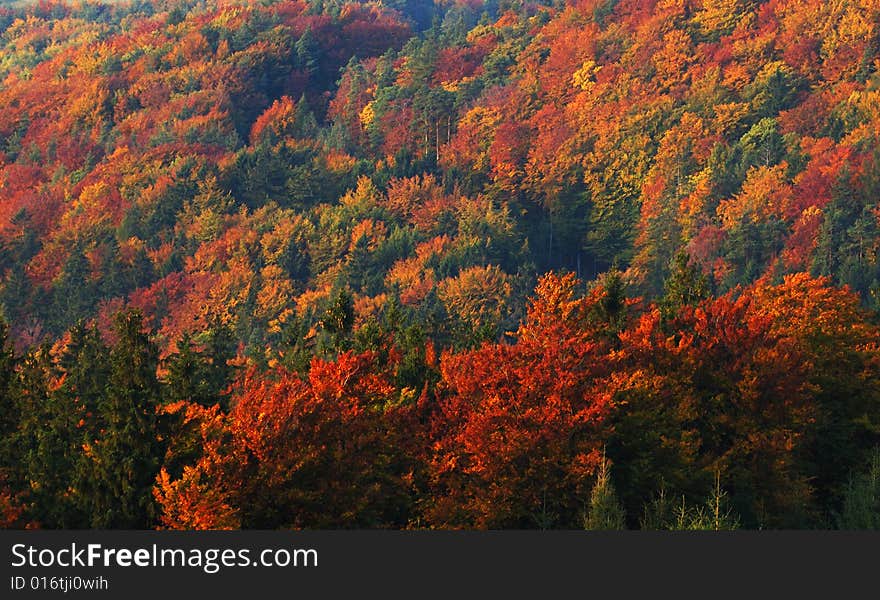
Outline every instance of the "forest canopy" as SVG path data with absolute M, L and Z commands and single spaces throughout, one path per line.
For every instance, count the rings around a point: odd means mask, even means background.
M 880 143 L 880 4 L 872 0 L 827 3 L 798 0 L 462 0 L 44 1 L 0 5 L 0 366 L 0 523 L 6 527 L 233 528 L 874 528 L 880 520 L 874 448 L 880 443 Z

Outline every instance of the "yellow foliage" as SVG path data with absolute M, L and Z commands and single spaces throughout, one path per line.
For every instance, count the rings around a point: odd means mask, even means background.
M 293 239 L 301 240 L 312 228 L 311 224 L 302 215 L 293 215 L 286 211 L 281 211 L 280 217 L 272 229 L 263 234 L 260 240 L 263 255 L 268 263 L 276 263 L 281 260 Z
M 325 301 L 329 298 L 332 286 L 328 284 L 322 287 L 312 290 L 308 290 L 301 294 L 296 299 L 296 312 L 299 317 L 304 317 L 310 310 L 316 310 L 319 304 Z
M 732 102 L 730 103 L 716 104 L 713 108 L 715 115 L 716 130 L 722 134 L 733 129 L 750 111 L 748 103 L 740 103 Z
M 578 70 L 574 72 L 572 79 L 574 86 L 584 90 L 587 90 L 595 84 L 595 77 L 602 67 L 596 64 L 592 59 L 587 59 Z
M 387 300 L 387 295 L 383 293 L 376 296 L 359 296 L 354 299 L 354 311 L 359 323 L 361 323 L 372 317 L 378 316 L 382 308 L 385 304 Z
M 702 8 L 694 15 L 693 22 L 699 25 L 703 34 L 719 33 L 726 34 L 732 31 L 739 22 L 744 8 L 742 0 L 710 0 L 703 2 Z
M 375 119 L 374 101 L 371 101 L 364 106 L 359 115 L 359 119 L 363 127 L 367 127 L 372 124 Z
M 456 81 L 445 81 L 441 82 L 441 86 L 445 91 L 454 93 L 458 91 L 462 85 L 469 83 L 475 80 L 475 77 L 471 76 L 468 76 Z
M 770 166 L 752 167 L 748 172 L 740 192 L 731 199 L 722 200 L 718 207 L 717 212 L 722 222 L 724 229 L 729 230 L 748 218 L 754 222 L 760 222 L 772 215 L 780 215 L 790 200 L 791 190 L 786 180 L 785 172 L 788 165 L 784 162 L 778 165 Z
M 360 176 L 357 183 L 356 189 L 348 191 L 339 201 L 344 205 L 351 208 L 368 208 L 378 206 L 379 202 L 380 194 L 370 178 L 364 176 Z
M 278 326 L 284 322 L 291 312 L 292 296 L 293 291 L 291 282 L 279 265 L 271 264 L 261 269 L 262 286 L 257 295 L 255 316 L 267 320 L 270 324 L 274 323 L 275 327 L 270 327 L 270 331 L 277 331 Z
M 828 3 L 830 8 L 835 10 L 828 22 L 829 29 L 822 37 L 822 44 L 821 51 L 824 56 L 831 56 L 843 47 L 854 47 L 864 40 L 871 38 L 874 34 L 872 22 L 869 20 L 871 13 L 866 7 L 853 6 L 854 3 Z M 872 8 L 876 12 L 877 8 Z
M 67 108 L 68 114 L 77 122 L 93 126 L 97 124 L 101 121 L 101 111 L 102 107 L 109 97 L 109 92 L 103 83 L 100 79 L 95 79 L 89 85 L 87 90 L 84 90 L 82 94 L 74 96 Z
M 386 237 L 387 233 L 387 228 L 383 222 L 370 219 L 364 219 L 353 227 L 350 240 L 349 252 L 353 250 L 361 238 L 367 238 L 367 249 L 371 251 L 376 249 Z
M 689 185 L 694 189 L 680 201 L 678 220 L 682 228 L 682 233 L 689 238 L 696 229 L 698 220 L 712 196 L 712 174 L 710 169 L 706 168 L 690 177 Z
M 434 286 L 435 282 L 433 269 L 425 269 L 416 257 L 397 261 L 386 276 L 386 283 L 389 287 L 398 286 L 400 290 L 400 300 L 403 305 L 412 305 L 422 301 Z
M 511 286 L 508 275 L 495 265 L 490 265 L 485 267 L 476 266 L 465 269 L 456 277 L 443 280 L 438 287 L 438 295 L 449 313 L 476 326 L 499 321 L 511 293 Z

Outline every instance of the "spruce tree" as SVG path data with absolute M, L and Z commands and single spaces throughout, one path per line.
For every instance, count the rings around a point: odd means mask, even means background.
M 13 498 L 20 492 L 23 484 L 19 466 L 20 458 L 20 449 L 17 438 L 17 433 L 20 419 L 19 408 L 19 402 L 14 390 L 16 358 L 9 340 L 9 328 L 5 321 L 0 318 L 0 518 L 4 513 L 3 497 Z M 6 526 L 10 524 L 2 520 L 0 526 Z
M 146 528 L 152 525 L 153 505 L 151 490 L 158 471 L 162 450 L 159 438 L 157 412 L 161 390 L 157 379 L 158 349 L 143 329 L 143 318 L 137 310 L 129 310 L 115 315 L 114 322 L 117 340 L 110 352 L 108 383 L 99 407 L 102 432 L 89 452 L 92 459 L 90 471 L 85 478 L 89 484 L 90 526 L 97 528 Z
M 202 355 L 195 349 L 190 333 L 184 333 L 182 337 L 177 343 L 177 352 L 168 357 L 167 361 L 166 394 L 169 402 L 184 401 L 196 403 L 207 406 L 216 402 L 216 398 L 211 397 L 206 379 L 207 371 Z
M 880 447 L 872 453 L 867 470 L 852 478 L 845 492 L 842 509 L 836 517 L 837 527 L 843 530 L 880 530 Z
M 326 332 L 330 334 L 332 348 L 337 351 L 342 351 L 348 349 L 350 337 L 354 323 L 354 312 L 353 299 L 350 293 L 343 288 L 336 293 L 325 312 L 322 320 L 322 324 Z
M 207 391 L 210 396 L 218 398 L 219 402 L 225 407 L 226 403 L 226 397 L 224 393 L 235 377 L 238 370 L 229 363 L 237 356 L 238 346 L 238 341 L 232 328 L 219 317 L 215 315 L 210 319 L 208 328 L 204 336 L 203 349 L 203 356 L 206 361 L 207 371 L 206 375 Z
M 595 484 L 591 494 L 589 509 L 584 521 L 584 528 L 590 530 L 620 530 L 625 529 L 625 514 L 618 500 L 610 475 L 609 461 L 603 456 Z
M 682 306 L 695 305 L 709 296 L 709 290 L 708 281 L 705 275 L 701 273 L 699 267 L 690 263 L 688 254 L 682 250 L 676 254 L 672 262 L 670 273 L 665 283 L 665 293 L 659 304 L 664 321 L 670 321 Z
M 84 450 L 97 433 L 96 413 L 104 395 L 104 387 L 109 373 L 108 362 L 108 350 L 95 328 L 87 328 L 79 324 L 71 329 L 68 342 L 52 366 L 53 373 L 42 371 L 60 383 L 49 387 L 41 412 L 40 420 L 29 433 L 35 444 L 28 460 L 29 477 L 33 488 L 34 518 L 45 527 L 70 528 L 83 528 L 89 526 L 88 499 L 83 497 L 80 476 L 89 469 L 90 462 Z
M 0 453 L 4 451 L 18 423 L 17 408 L 12 391 L 12 387 L 15 375 L 15 355 L 9 337 L 9 325 L 0 317 L 0 449 Z M 0 469 L 4 465 L 0 463 Z M 4 452 L 2 456 L 7 456 Z
M 720 473 L 716 473 L 715 484 L 703 505 L 691 505 L 684 496 L 673 497 L 666 494 L 665 486 L 661 487 L 658 493 L 646 504 L 641 525 L 642 530 L 704 530 L 711 531 L 734 530 L 740 528 L 739 520 L 728 504 L 728 494 L 721 488 Z
M 45 426 L 46 415 L 45 413 L 49 394 L 47 385 L 51 368 L 48 343 L 38 347 L 30 349 L 20 360 L 14 386 L 14 392 L 17 421 L 17 428 L 9 440 L 12 461 L 9 471 L 9 477 L 14 482 L 12 487 L 20 489 L 29 504 L 34 501 L 34 493 L 39 485 L 39 480 L 32 477 L 36 471 L 34 465 L 39 459 L 40 437 Z M 35 515 L 31 513 L 28 518 L 39 523 Z

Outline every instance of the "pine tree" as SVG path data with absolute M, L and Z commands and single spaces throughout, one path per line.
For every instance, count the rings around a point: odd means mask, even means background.
M 645 504 L 643 511 L 643 516 L 640 522 L 640 528 L 643 530 L 648 530 L 652 531 L 668 529 L 671 521 L 674 510 L 672 503 L 667 495 L 665 485 L 661 485 L 658 492 L 652 496 L 650 500 Z
M 665 293 L 659 304 L 664 321 L 670 321 L 681 307 L 696 304 L 709 296 L 708 281 L 705 275 L 701 273 L 698 266 L 690 263 L 688 254 L 682 250 L 677 253 L 673 260 L 670 273 L 665 283 Z
M 720 472 L 716 472 L 715 484 L 712 491 L 708 497 L 704 507 L 696 513 L 701 517 L 694 520 L 692 529 L 711 530 L 715 531 L 734 530 L 739 528 L 739 520 L 728 506 L 728 493 L 721 488 Z
M 8 337 L 9 327 L 0 317 L 0 526 L 9 526 L 3 516 L 4 511 L 3 498 L 13 498 L 22 486 L 21 478 L 16 476 L 20 470 L 18 464 L 21 458 L 19 445 L 16 438 L 20 420 L 18 400 L 14 392 L 13 386 L 16 374 L 15 369 L 16 358 Z
M 627 313 L 627 303 L 626 286 L 621 272 L 615 268 L 602 275 L 597 281 L 597 286 L 604 292 L 598 303 L 591 309 L 590 316 L 592 320 L 602 325 L 604 330 L 612 339 L 616 339 L 618 332 L 625 326 Z
M 97 330 L 79 324 L 71 329 L 69 341 L 53 366 L 59 384 L 51 386 L 40 414 L 40 422 L 28 434 L 34 441 L 34 448 L 28 459 L 29 478 L 32 483 L 35 512 L 33 516 L 45 527 L 82 528 L 89 525 L 88 499 L 83 497 L 80 476 L 89 470 L 89 460 L 82 450 L 97 433 L 96 413 L 104 395 L 104 387 L 109 374 L 108 351 Z
M 880 530 L 880 448 L 876 448 L 870 459 L 867 471 L 852 478 L 845 492 L 842 509 L 836 519 L 838 529 L 847 530 Z
M 11 434 L 15 429 L 17 423 L 16 408 L 12 391 L 12 386 L 15 375 L 15 366 L 16 358 L 9 337 L 9 325 L 0 317 L 0 445 L 5 446 Z
M 185 332 L 181 339 L 177 343 L 177 352 L 168 357 L 167 362 L 166 390 L 169 401 L 186 401 L 207 406 L 217 401 L 209 396 L 206 378 L 206 366 L 201 355 L 195 348 L 191 336 Z
M 319 125 L 304 92 L 295 104 L 294 125 L 294 136 L 301 138 L 310 138 L 315 136 L 319 130 Z
M 625 514 L 618 500 L 610 475 L 609 461 L 603 456 L 595 484 L 591 494 L 589 510 L 584 520 L 584 528 L 588 530 L 620 530 L 625 529 Z
M 324 328 L 331 336 L 332 347 L 337 350 L 346 350 L 354 322 L 354 309 L 352 295 L 345 289 L 340 289 L 332 299 L 330 305 L 325 312 L 322 322 Z
M 31 349 L 20 359 L 14 385 L 17 427 L 8 441 L 11 454 L 11 462 L 7 466 L 7 482 L 11 483 L 11 488 L 22 491 L 28 503 L 33 502 L 35 489 L 39 486 L 39 479 L 34 479 L 33 475 L 37 470 L 33 467 L 39 456 L 39 438 L 45 426 L 45 413 L 49 395 L 48 384 L 51 367 L 48 343 Z M 27 516 L 38 523 L 33 514 Z
M 215 314 L 209 321 L 203 344 L 203 357 L 207 360 L 206 372 L 207 393 L 212 397 L 219 398 L 221 405 L 226 406 L 225 392 L 236 376 L 237 369 L 229 363 L 236 357 L 238 349 L 238 341 L 231 326 Z
M 311 27 L 306 27 L 305 31 L 297 40 L 294 45 L 295 57 L 295 63 L 298 68 L 311 76 L 318 70 L 319 65 L 316 57 L 320 55 L 320 48 L 312 32 Z
M 661 487 L 659 491 L 645 507 L 644 514 L 641 524 L 642 530 L 704 530 L 711 531 L 734 530 L 739 528 L 739 520 L 728 504 L 728 494 L 721 488 L 720 473 L 716 473 L 715 485 L 703 505 L 690 505 L 684 495 L 673 498 L 667 495 L 665 487 Z
M 53 318 L 54 324 L 58 332 L 64 331 L 69 324 L 87 316 L 94 304 L 95 298 L 95 286 L 91 279 L 89 262 L 81 248 L 77 248 L 72 250 L 62 270 L 61 276 L 57 281 L 53 290 L 54 308 Z
M 231 382 L 235 369 L 228 364 L 236 354 L 237 342 L 232 329 L 218 318 L 213 317 L 208 329 L 197 337 L 202 340 L 201 349 L 189 333 L 185 333 L 176 345 L 178 350 L 166 359 L 168 373 L 166 377 L 166 398 L 172 402 L 181 400 L 206 406 L 210 406 L 219 403 L 225 407 L 225 391 Z
M 159 459 L 162 455 L 157 429 L 157 410 L 161 391 L 156 375 L 158 360 L 158 349 L 143 330 L 143 318 L 137 310 L 130 310 L 117 314 L 114 319 L 115 331 L 118 340 L 110 352 L 109 361 L 110 371 L 104 396 L 99 406 L 101 423 L 103 431 L 88 454 L 92 457 L 91 472 L 84 477 L 89 486 L 86 491 L 89 504 L 90 526 L 98 528 L 145 528 L 151 526 L 153 513 L 152 486 L 159 469 Z

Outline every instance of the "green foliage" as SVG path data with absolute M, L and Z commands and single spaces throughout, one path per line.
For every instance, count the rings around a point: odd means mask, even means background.
M 753 281 L 766 272 L 778 256 L 784 245 L 785 223 L 778 219 L 772 218 L 762 222 L 745 221 L 732 230 L 722 245 L 721 252 L 734 268 L 718 284 L 720 290 L 729 290 L 746 281 Z
M 143 318 L 137 311 L 120 312 L 114 319 L 116 342 L 109 352 L 109 373 L 106 379 L 106 389 L 98 404 L 101 431 L 87 454 L 91 460 L 88 471 L 81 476 L 90 527 L 98 528 L 144 528 L 150 525 L 154 516 L 152 486 L 158 473 L 162 447 L 157 411 L 161 398 L 161 387 L 156 375 L 159 351 L 143 329 Z
M 310 318 L 300 318 L 292 315 L 285 323 L 279 335 L 279 340 L 275 345 L 280 364 L 290 371 L 296 373 L 307 373 L 312 359 L 316 351 L 314 338 L 310 333 Z
M 603 456 L 594 486 L 591 492 L 589 507 L 584 519 L 584 529 L 591 530 L 620 530 L 625 529 L 625 514 L 617 498 L 616 492 L 610 476 L 610 469 L 608 460 Z
M 16 368 L 18 360 L 10 344 L 8 324 L 0 317 L 0 482 L 14 488 L 22 486 L 21 478 L 21 449 L 18 429 L 23 420 L 20 411 L 22 407 L 18 395 L 18 390 L 13 387 L 17 382 Z
M 295 54 L 294 65 L 309 75 L 314 75 L 318 68 L 318 57 L 320 50 L 312 32 L 311 27 L 307 27 L 303 34 L 297 40 L 294 45 L 294 50 Z
M 321 322 L 324 329 L 330 336 L 330 348 L 337 350 L 346 350 L 348 345 L 354 323 L 354 312 L 352 295 L 345 289 L 339 289 L 331 299 L 329 305 L 325 311 Z
M 850 173 L 844 172 L 839 177 L 833 189 L 832 201 L 825 209 L 821 228 L 818 237 L 811 270 L 814 274 L 833 277 L 839 285 L 847 285 L 860 293 L 867 303 L 874 308 L 878 307 L 877 291 L 880 287 L 880 262 L 878 258 L 876 241 L 880 236 L 876 214 L 877 200 L 871 193 L 871 177 L 877 176 L 869 172 L 857 187 L 850 183 Z
M 624 265 L 629 263 L 632 256 L 632 247 L 635 236 L 633 232 L 637 219 L 638 209 L 637 196 L 634 191 L 625 188 L 615 181 L 609 181 L 602 196 L 590 198 L 589 226 L 585 235 L 584 248 L 593 259 L 593 270 L 597 273 L 603 272 L 614 265 Z
M 644 515 L 641 521 L 641 529 L 646 530 L 696 530 L 715 531 L 734 530 L 739 528 L 739 521 L 728 505 L 728 494 L 720 487 L 720 476 L 716 475 L 715 485 L 705 501 L 702 505 L 689 505 L 683 495 L 677 498 L 670 497 L 662 487 L 644 508 Z
M 202 356 L 194 347 L 194 343 L 187 333 L 177 343 L 178 351 L 167 358 L 167 386 L 168 401 L 185 401 L 207 406 L 214 404 L 219 400 L 215 390 L 212 390 L 208 380 L 207 365 Z
M 622 273 L 615 268 L 598 278 L 596 285 L 602 288 L 603 294 L 601 299 L 596 308 L 594 316 L 598 320 L 607 324 L 613 329 L 621 329 L 626 316 L 626 305 L 627 295 Z
M 670 320 L 683 306 L 694 306 L 709 296 L 708 282 L 706 277 L 701 271 L 698 265 L 691 263 L 690 258 L 686 252 L 680 250 L 675 256 L 670 267 L 670 273 L 665 282 L 665 292 L 659 303 L 664 320 Z
M 871 455 L 866 470 L 852 476 L 844 494 L 842 509 L 835 519 L 837 528 L 844 530 L 875 530 L 880 529 L 880 449 L 875 449 Z
M 53 301 L 52 322 L 55 332 L 61 333 L 67 324 L 74 323 L 88 315 L 96 300 L 95 287 L 91 275 L 91 270 L 82 248 L 76 248 L 71 252 L 53 289 Z

